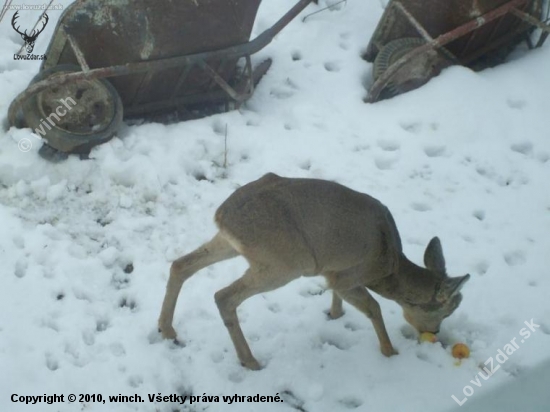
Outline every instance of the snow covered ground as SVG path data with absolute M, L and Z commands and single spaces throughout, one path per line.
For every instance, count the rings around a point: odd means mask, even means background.
M 38 142 L 29 129 L 0 131 L 0 411 L 8 411 L 294 411 L 403 411 L 492 410 L 490 402 L 474 409 L 476 399 L 499 398 L 491 392 L 503 387 L 529 411 L 550 403 L 547 389 L 529 396 L 518 386 L 536 370 L 548 389 L 550 350 L 550 189 L 550 138 L 548 92 L 550 88 L 550 43 L 535 51 L 517 50 L 507 64 L 478 73 L 459 67 L 451 68 L 419 90 L 373 105 L 363 104 L 372 66 L 359 57 L 384 9 L 378 0 L 349 0 L 345 6 L 292 22 L 254 61 L 270 56 L 275 62 L 243 110 L 172 125 L 152 124 L 125 127 L 116 139 L 95 149 L 89 162 L 73 158 L 56 165 L 37 157 Z M 330 298 L 322 278 L 300 279 L 279 290 L 249 299 L 238 309 L 243 330 L 264 369 L 255 373 L 241 368 L 213 300 L 214 293 L 240 276 L 247 265 L 241 257 L 206 269 L 184 284 L 173 324 L 186 347 L 160 340 L 156 326 L 171 261 L 214 235 L 213 213 L 219 204 L 238 187 L 268 172 L 288 176 L 330 179 L 376 197 L 389 207 L 397 222 L 408 258 L 420 264 L 427 243 L 435 234 L 441 238 L 450 275 L 471 274 L 460 309 L 443 323 L 439 344 L 419 344 L 396 303 L 378 297 L 390 337 L 400 354 L 389 359 L 382 356 L 370 321 L 349 305 L 343 318 L 327 321 Z M 0 25 L 0 118 L 6 118 L 8 105 L 37 72 L 39 63 L 12 60 L 22 41 L 10 26 L 10 11 Z M 256 24 L 255 35 L 271 25 L 295 0 L 263 1 Z M 67 403 L 68 394 L 140 395 L 142 403 Z M 185 403 L 149 402 L 148 395 L 220 396 L 220 402 Z M 221 395 L 280 395 L 285 402 L 225 404 Z M 27 405 L 10 401 L 11 396 L 51 395 L 65 394 L 65 403 Z M 471 347 L 471 357 L 456 366 L 449 347 L 460 341 Z M 35 45 L 36 52 L 45 50 L 59 13 L 51 11 L 49 25 Z M 479 378 L 480 366 L 491 358 L 499 369 L 487 380 Z M 500 365 L 495 358 L 515 337 L 518 348 Z M 17 143 L 25 137 L 36 143 L 29 152 L 19 151 Z M 519 333 L 531 319 L 535 324 L 528 339 Z M 223 168 L 225 127 L 228 131 L 227 165 Z M 32 12 L 21 12 L 21 21 L 35 21 Z M 467 402 L 461 409 L 452 396 Z M 312 4 L 303 14 L 320 9 Z

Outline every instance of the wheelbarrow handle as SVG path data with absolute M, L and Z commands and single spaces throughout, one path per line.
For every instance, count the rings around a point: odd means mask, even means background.
M 285 27 L 302 11 L 312 2 L 317 3 L 318 0 L 300 0 L 271 27 L 263 32 L 252 41 L 247 44 L 250 46 L 250 54 L 254 54 L 268 45 L 279 32 Z

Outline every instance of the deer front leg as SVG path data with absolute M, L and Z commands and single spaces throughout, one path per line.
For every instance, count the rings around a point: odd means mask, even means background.
M 393 347 L 387 332 L 385 326 L 379 304 L 371 295 L 366 288 L 362 286 L 358 286 L 347 290 L 336 290 L 340 297 L 355 307 L 366 315 L 371 320 L 380 343 L 381 353 L 388 357 L 399 353 L 393 348 Z

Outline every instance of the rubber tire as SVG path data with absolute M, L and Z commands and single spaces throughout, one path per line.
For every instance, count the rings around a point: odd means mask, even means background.
M 77 134 L 54 126 L 48 132 L 47 144 L 50 149 L 39 152 L 41 156 L 48 159 L 51 156 L 44 156 L 45 153 L 51 153 L 51 148 L 64 153 L 76 153 L 85 155 L 89 153 L 92 147 L 108 141 L 114 136 L 122 124 L 123 114 L 123 107 L 122 102 L 118 93 L 111 83 L 104 79 L 95 79 L 94 82 L 99 82 L 106 88 L 109 98 L 113 100 L 114 112 L 113 118 L 105 129 L 95 133 L 90 133 L 89 136 L 83 137 L 83 134 Z M 28 98 L 22 105 L 23 120 L 25 127 L 29 127 L 33 130 L 41 126 L 41 121 L 40 112 L 38 108 L 38 93 Z M 32 80 L 30 85 L 34 84 L 49 77 L 54 73 L 67 72 L 74 72 L 81 71 L 80 66 L 70 65 L 59 65 L 52 68 L 39 72 Z
M 420 38 L 400 38 L 387 43 L 376 56 L 373 67 L 373 77 L 375 81 L 394 63 L 410 51 L 427 43 L 425 40 Z

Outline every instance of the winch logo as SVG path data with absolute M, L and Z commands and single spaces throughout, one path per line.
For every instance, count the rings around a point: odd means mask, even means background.
M 28 55 L 23 55 L 15 54 L 14 57 L 15 60 L 23 59 L 26 60 L 44 60 L 47 58 L 43 55 L 36 55 L 32 54 L 36 40 L 40 34 L 44 30 L 49 20 L 48 14 L 44 13 L 37 24 L 37 27 L 41 22 L 42 27 L 38 29 L 33 28 L 30 34 L 28 34 L 26 29 L 23 33 L 20 29 L 19 25 L 16 26 L 17 22 L 18 14 L 18 10 L 14 15 L 12 19 L 12 26 L 15 31 L 20 34 L 22 38 L 25 42 L 25 47 Z

